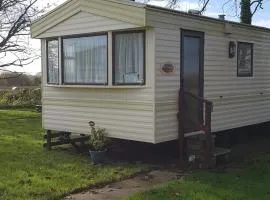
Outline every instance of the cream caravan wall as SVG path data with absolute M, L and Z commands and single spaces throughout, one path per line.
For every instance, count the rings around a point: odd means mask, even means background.
M 42 53 L 43 83 L 43 127 L 50 130 L 65 131 L 80 133 L 89 133 L 88 121 L 92 120 L 99 126 L 106 128 L 110 136 L 118 138 L 154 143 L 154 78 L 153 74 L 154 68 L 154 34 L 153 29 L 148 28 L 146 32 L 146 85 L 144 86 L 51 86 L 46 85 L 46 41 L 42 38 Z M 136 26 L 124 22 L 113 20 L 108 18 L 85 13 L 79 13 L 43 34 L 43 36 L 58 36 L 64 33 L 81 34 L 84 27 L 83 33 L 88 33 L 100 31 L 124 29 L 128 29 Z M 112 66 L 111 45 L 109 45 L 109 68 Z M 105 27 L 97 24 L 107 24 Z M 109 70 L 109 77 L 113 73 Z M 81 26 L 75 29 L 74 26 Z
M 103 32 L 113 30 L 119 30 L 124 29 L 135 28 L 139 26 L 132 24 L 112 19 L 100 16 L 85 12 L 80 12 L 52 28 L 41 34 L 39 37 L 44 38 L 58 36 L 70 35 L 79 34 L 83 34 L 99 32 Z
M 204 97 L 214 102 L 214 111 L 212 117 L 212 129 L 214 132 L 263 122 L 270 121 L 270 58 L 269 54 L 270 46 L 270 32 L 266 30 L 240 25 L 232 24 L 232 34 L 227 36 L 224 32 L 225 23 L 220 21 L 203 19 L 198 17 L 193 17 L 189 15 L 169 14 L 161 11 L 147 10 L 147 24 L 155 27 L 156 45 L 156 67 L 155 112 L 156 123 L 155 128 L 156 136 L 156 142 L 168 141 L 177 138 L 178 130 L 177 114 L 178 110 L 178 93 L 180 86 L 180 29 L 186 29 L 205 32 L 204 91 Z M 237 77 L 237 56 L 232 59 L 228 58 L 228 47 L 229 41 L 244 41 L 254 43 L 254 52 L 253 77 Z M 170 75 L 163 75 L 160 71 L 161 65 L 167 62 L 172 62 L 177 68 L 175 73 Z
M 31 35 L 36 38 L 43 38 L 39 35 L 55 26 L 61 23 L 66 19 L 71 17 L 76 14 L 80 12 L 91 13 L 95 15 L 109 18 L 119 20 L 119 21 L 134 24 L 138 26 L 145 26 L 145 9 L 140 5 L 134 2 L 129 1 L 107 0 L 67 0 L 67 1 L 36 21 L 33 22 L 31 26 Z M 79 21 L 83 24 L 89 27 L 89 23 L 85 23 L 88 21 Z

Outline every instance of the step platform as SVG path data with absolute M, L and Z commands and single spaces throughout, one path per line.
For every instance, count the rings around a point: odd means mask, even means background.
M 218 147 L 215 146 L 215 140 L 216 136 L 213 134 L 211 134 L 212 141 L 209 143 L 209 138 L 207 134 L 203 131 L 199 130 L 194 132 L 188 133 L 185 134 L 185 150 L 188 160 L 188 162 L 196 168 L 196 166 L 199 168 L 212 168 L 220 164 L 225 164 L 229 162 L 229 156 L 231 152 L 231 151 L 232 150 Z M 209 148 L 213 150 L 209 153 Z M 210 148 L 208 145 L 211 145 Z
M 83 134 L 73 134 L 69 132 L 53 132 L 49 130 L 47 130 L 47 134 L 43 136 L 46 141 L 43 145 L 43 147 L 47 150 L 51 150 L 52 148 L 53 147 L 66 144 L 70 144 L 78 151 L 76 152 L 81 152 L 81 147 L 82 147 L 87 143 L 89 139 L 89 135 Z M 76 144 L 79 143 L 80 143 L 80 145 Z

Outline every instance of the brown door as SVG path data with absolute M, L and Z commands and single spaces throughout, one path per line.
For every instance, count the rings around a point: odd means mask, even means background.
M 199 97 L 203 97 L 203 88 L 204 72 L 203 68 L 204 58 L 204 33 L 195 31 L 186 30 L 182 30 L 181 33 L 181 79 L 181 85 L 182 89 L 186 90 Z M 185 128 L 185 132 L 191 132 L 196 131 L 200 129 L 200 125 L 203 119 L 203 110 L 202 103 L 188 95 L 184 95 L 184 106 L 185 122 L 184 126 Z

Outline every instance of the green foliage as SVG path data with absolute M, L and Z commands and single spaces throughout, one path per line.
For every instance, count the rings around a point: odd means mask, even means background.
M 251 0 L 242 0 L 241 3 L 241 14 L 240 19 L 242 23 L 251 24 L 252 22 L 251 4 Z
M 41 90 L 39 89 L 17 89 L 13 90 L 6 90 L 0 91 L 0 105 L 5 106 L 34 106 L 40 104 L 41 104 Z
M 109 137 L 108 139 L 106 129 L 102 128 L 95 128 L 95 124 L 92 120 L 91 122 L 90 120 L 89 125 L 91 129 L 89 139 L 89 146 L 90 150 L 97 151 L 104 151 L 109 144 L 110 142 Z
M 139 165 L 121 164 L 92 165 L 89 161 L 88 157 L 76 154 L 71 151 L 56 150 L 48 152 L 44 151 L 42 147 L 43 139 L 43 131 L 41 127 L 41 118 L 40 114 L 30 109 L 25 109 L 21 110 L 16 109 L 12 110 L 0 110 L 0 183 L 0 200 L 51 200 L 62 199 L 63 195 L 68 194 L 76 190 L 103 183 L 121 179 L 146 169 L 145 167 Z

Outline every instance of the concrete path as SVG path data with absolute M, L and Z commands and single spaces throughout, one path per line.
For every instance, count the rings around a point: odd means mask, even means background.
M 111 184 L 99 189 L 94 189 L 77 194 L 71 195 L 63 199 L 66 200 L 116 200 L 120 198 L 128 196 L 135 193 L 147 190 L 159 185 L 160 184 L 168 181 L 175 180 L 181 177 L 180 173 L 175 172 L 165 171 L 153 171 L 151 172 L 143 175 L 139 175 L 133 178 L 114 183 Z

